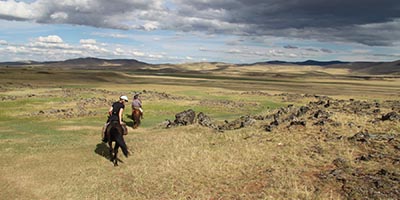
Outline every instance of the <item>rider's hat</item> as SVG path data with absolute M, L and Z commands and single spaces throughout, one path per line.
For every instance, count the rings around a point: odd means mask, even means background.
M 122 96 L 120 96 L 120 100 L 125 100 L 123 101 L 128 102 L 128 97 L 124 95 Z

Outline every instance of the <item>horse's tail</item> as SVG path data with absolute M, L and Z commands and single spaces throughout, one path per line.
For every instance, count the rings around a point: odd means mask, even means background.
M 117 144 L 121 147 L 122 151 L 126 158 L 127 156 L 128 158 L 129 153 L 127 147 L 127 146 L 122 136 L 122 132 L 121 134 L 117 134 L 115 137 L 115 140 Z

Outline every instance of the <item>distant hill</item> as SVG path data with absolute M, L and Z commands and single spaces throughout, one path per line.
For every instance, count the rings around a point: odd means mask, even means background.
M 104 59 L 89 57 L 85 58 L 81 58 L 73 59 L 57 62 L 48 63 L 52 66 L 57 67 L 79 68 L 82 69 L 105 69 L 114 68 L 119 69 L 136 68 L 149 65 L 151 65 L 134 59 Z
M 400 60 L 396 60 L 398 61 L 388 62 L 354 62 L 341 64 L 331 65 L 327 67 L 334 68 L 345 68 L 350 69 L 352 73 L 353 72 L 363 74 L 379 75 L 380 74 L 400 74 Z
M 150 64 L 133 59 L 104 59 L 89 57 L 81 58 L 71 59 L 63 61 L 56 61 L 40 62 L 30 61 L 10 62 L 6 62 L 0 63 L 0 66 L 38 66 L 54 68 L 57 67 L 68 68 L 91 69 L 105 69 L 114 68 L 119 69 L 136 68 L 150 65 Z
M 324 61 L 306 60 L 308 61 L 300 62 L 273 61 L 261 62 L 250 64 L 253 65 L 282 65 L 315 66 L 319 66 L 327 68 L 338 68 L 349 69 L 352 73 L 367 74 L 375 75 L 384 74 L 400 74 L 400 60 L 395 61 L 391 62 L 354 62 L 332 61 Z
M 8 62 L 4 62 L 0 63 L 0 66 L 10 66 L 25 65 L 29 65 L 36 64 L 39 62 L 28 60 L 26 61 L 22 61 Z
M 300 65 L 305 66 L 303 65 L 316 66 L 325 66 L 339 64 L 347 64 L 350 62 L 334 61 L 321 61 L 309 60 L 302 62 L 290 62 L 282 61 L 274 60 L 276 61 L 258 62 L 253 64 L 259 64 L 257 65 L 264 64 L 282 65 Z
M 331 68 L 335 69 L 348 69 L 350 73 L 369 75 L 386 75 L 393 74 L 400 75 L 400 60 L 391 62 L 354 62 L 332 61 L 321 61 L 309 60 L 301 62 L 289 62 L 276 60 L 272 61 L 260 62 L 248 64 L 232 64 L 213 62 L 190 63 L 180 64 L 162 64 L 156 65 L 150 64 L 133 59 L 105 59 L 90 57 L 79 58 L 62 61 L 41 62 L 31 61 L 9 62 L 0 63 L 0 66 L 8 66 L 12 67 L 19 66 L 30 66 L 54 68 L 58 67 L 76 69 L 102 69 L 125 70 L 132 70 L 152 72 L 159 71 L 175 72 L 206 71 L 218 71 L 222 72 L 227 69 L 237 66 L 242 68 L 248 66 L 266 66 L 273 70 L 276 66 L 277 70 L 285 66 L 311 66 L 322 67 L 327 69 Z

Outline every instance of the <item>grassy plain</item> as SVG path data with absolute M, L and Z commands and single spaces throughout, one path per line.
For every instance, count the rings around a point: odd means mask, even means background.
M 162 128 L 162 122 L 166 119 L 173 120 L 176 113 L 189 109 L 205 113 L 215 120 L 232 120 L 243 115 L 268 115 L 289 104 L 299 106 L 307 104 L 311 99 L 276 95 L 282 93 L 327 95 L 338 99 L 385 100 L 398 100 L 400 95 L 400 78 L 371 77 L 349 77 L 345 71 L 325 71 L 315 75 L 315 69 L 300 71 L 288 68 L 276 74 L 256 66 L 252 69 L 230 69 L 225 73 L 218 71 L 214 73 L 158 73 L 126 71 L 73 70 L 30 68 L 0 68 L 0 195 L 2 199 L 212 199 L 340 199 L 344 198 L 340 191 L 340 184 L 334 181 L 322 183 L 317 174 L 332 167 L 332 160 L 338 157 L 347 159 L 355 167 L 359 167 L 353 159 L 361 153 L 347 141 L 334 142 L 326 141 L 321 135 L 319 127 L 308 126 L 298 129 L 279 128 L 267 133 L 260 122 L 254 126 L 243 129 L 221 132 L 196 125 L 166 129 Z M 107 157 L 107 146 L 100 142 L 100 130 L 106 119 L 106 112 L 110 104 L 123 94 L 130 96 L 136 91 L 141 91 L 146 115 L 142 126 L 129 132 L 125 139 L 132 154 L 128 159 L 121 156 L 122 162 L 119 167 L 114 167 Z M 332 117 L 344 124 L 355 122 L 372 131 L 399 134 L 400 128 L 399 123 L 389 122 L 380 126 L 371 125 L 362 117 L 338 114 Z M 359 127 L 348 128 L 344 126 L 328 127 L 328 131 L 344 136 L 351 136 L 360 131 Z M 371 162 L 367 168 L 372 170 L 384 166 L 395 171 L 392 165 Z M 211 66 L 194 67 L 190 65 L 186 69 L 215 69 Z M 125 121 L 129 123 L 129 105 L 125 112 Z

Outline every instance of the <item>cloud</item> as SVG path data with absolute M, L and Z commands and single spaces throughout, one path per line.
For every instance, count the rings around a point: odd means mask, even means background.
M 41 36 L 36 39 L 36 41 L 44 43 L 63 43 L 63 41 L 59 36 L 55 35 L 48 35 L 50 36 L 43 37 Z
M 12 20 L 26 20 L 33 19 L 39 17 L 38 12 L 40 12 L 39 8 L 34 4 L 29 4 L 24 2 L 20 2 L 8 0 L 9 1 L 0 1 L 0 17 L 1 19 Z
M 284 48 L 287 49 L 298 49 L 299 47 L 291 45 L 285 45 Z
M 331 0 L 327 1 L 313 0 L 289 0 L 285 1 L 269 0 L 232 0 L 226 1 L 194 0 L 190 1 L 182 0 L 117 0 L 113 1 L 103 0 L 69 0 L 63 1 L 39 0 L 29 3 L 12 0 L 7 1 L 0 1 L 0 19 L 13 20 L 26 20 L 41 23 L 54 23 L 73 24 L 116 29 L 137 29 L 149 31 L 162 29 L 167 30 L 189 32 L 203 32 L 209 34 L 221 34 L 245 36 L 266 36 L 295 38 L 328 42 L 344 42 L 357 43 L 372 46 L 387 46 L 399 44 L 400 30 L 400 2 L 396 0 L 377 1 L 373 0 Z
M 161 1 L 157 0 L 150 0 L 146 1 L 140 0 L 129 0 L 131 1 L 119 0 L 112 1 L 104 0 L 83 0 L 79 1 L 73 0 L 60 1 L 44 0 L 39 0 L 29 3 L 20 2 L 12 0 L 0 1 L 0 18 L 8 20 L 28 20 L 40 23 L 62 23 L 82 25 L 97 27 L 123 29 L 137 28 L 148 29 L 154 28 L 158 22 L 151 19 L 153 15 L 161 9 Z
M 319 50 L 322 52 L 327 53 L 333 53 L 333 51 L 329 49 L 323 48 Z
M 56 12 L 52 14 L 51 13 L 50 18 L 56 22 L 62 22 L 67 21 L 68 17 L 68 14 L 64 12 Z
M 178 6 L 178 13 L 182 15 L 186 18 L 194 18 L 197 20 L 188 23 L 192 29 L 197 29 L 200 31 L 215 31 L 230 32 L 243 35 L 252 35 L 261 36 L 266 35 L 282 37 L 297 38 L 324 41 L 334 41 L 359 43 L 372 46 L 379 45 L 394 45 L 398 40 L 400 32 L 400 2 L 396 0 L 387 0 L 383 2 L 372 0 L 356 0 L 352 1 L 342 0 L 318 1 L 319 0 L 290 0 L 286 1 L 266 0 L 253 0 L 211 1 L 197 0 L 189 1 L 178 0 L 174 1 Z M 382 34 L 388 27 L 393 34 Z M 206 24 L 211 19 L 218 22 Z M 203 26 L 207 24 L 206 28 Z
M 0 40 L 0 45 L 7 45 L 8 43 L 8 42 L 4 40 Z
M 67 49 L 71 48 L 70 45 L 69 45 L 65 43 L 64 42 L 60 36 L 56 35 L 50 35 L 48 36 L 41 36 L 32 40 L 28 45 L 29 46 L 33 48 L 52 49 Z
M 96 44 L 97 43 L 95 39 L 81 39 L 80 42 L 80 44 Z

